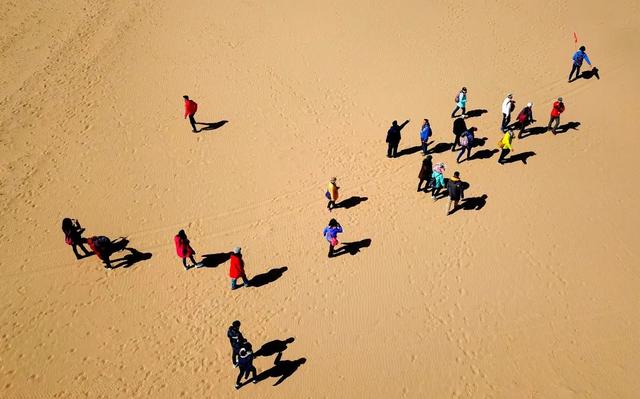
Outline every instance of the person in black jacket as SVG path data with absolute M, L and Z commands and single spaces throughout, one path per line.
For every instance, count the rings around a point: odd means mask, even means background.
M 253 365 L 254 353 L 253 355 L 251 344 L 245 343 L 241 349 L 240 347 L 238 359 L 239 372 L 238 376 L 236 380 L 235 388 L 238 389 L 242 386 L 241 381 L 242 378 L 249 378 L 249 375 L 251 372 L 252 376 L 251 380 L 254 384 L 257 383 L 256 377 L 257 375 L 257 370 Z
M 392 125 L 389 129 L 387 134 L 386 141 L 388 145 L 387 157 L 389 158 L 393 157 L 393 158 L 397 157 L 397 151 L 399 143 L 401 140 L 401 131 L 403 127 L 410 122 L 407 119 L 402 125 L 398 125 L 398 121 L 393 121 Z
M 461 117 L 454 120 L 453 125 L 452 131 L 455 137 L 451 148 L 452 151 L 456 151 L 456 147 L 459 143 L 460 137 L 467 129 L 466 123 L 464 119 L 464 118 Z
M 449 201 L 447 211 L 447 215 L 450 215 L 458 209 L 460 199 L 464 197 L 464 190 L 463 183 L 460 179 L 460 175 L 458 171 L 456 171 L 451 179 L 450 178 L 447 184 L 447 188 L 449 196 Z M 453 211 L 451 208 L 452 204 L 454 204 Z
M 246 341 L 242 334 L 239 330 L 241 323 L 236 319 L 228 329 L 227 335 L 229 339 L 232 349 L 232 362 L 235 368 L 238 366 L 238 356 L 239 352 L 243 345 Z
M 419 180 L 417 191 L 420 192 L 421 190 L 422 182 L 426 182 L 424 189 L 426 193 L 429 187 L 429 182 L 431 178 L 433 166 L 432 163 L 432 155 L 428 155 L 423 159 L 421 168 L 418 176 Z

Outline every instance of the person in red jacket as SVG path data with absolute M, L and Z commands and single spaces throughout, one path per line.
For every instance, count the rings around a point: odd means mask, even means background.
M 565 106 L 562 97 L 559 97 L 556 102 L 553 103 L 553 107 L 551 111 L 550 118 L 547 128 L 547 130 L 551 129 L 554 135 L 557 134 L 556 131 L 560 122 L 560 114 L 565 111 Z M 554 123 L 554 127 L 552 128 L 552 123 Z
M 201 263 L 197 263 L 194 257 L 195 252 L 191 246 L 189 241 L 184 230 L 180 230 L 174 238 L 175 245 L 177 254 L 182 260 L 183 265 L 186 271 L 194 267 L 200 267 L 203 265 Z M 187 257 L 191 260 L 192 264 L 191 266 L 187 266 Z
M 244 262 L 242 258 L 241 249 L 240 247 L 235 247 L 230 257 L 230 268 L 229 275 L 231 279 L 231 289 L 234 290 L 238 288 L 237 283 L 237 279 L 241 278 L 243 281 L 243 287 L 249 287 L 249 282 L 247 279 L 244 268 Z
M 86 240 L 88 245 L 98 258 L 104 262 L 105 268 L 110 269 L 112 268 L 109 258 L 112 252 L 111 244 L 111 240 L 107 237 L 103 236 L 92 236 Z
M 193 134 L 198 132 L 196 127 L 196 123 L 194 115 L 197 111 L 198 106 L 196 102 L 190 99 L 188 95 L 184 95 L 184 105 L 185 109 L 184 116 L 185 120 L 188 116 L 191 125 Z

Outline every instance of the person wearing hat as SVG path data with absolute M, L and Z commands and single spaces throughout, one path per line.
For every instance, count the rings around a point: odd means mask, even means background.
M 557 134 L 556 131 L 560 122 L 560 114 L 565 111 L 565 106 L 562 97 L 558 97 L 557 101 L 553 103 L 553 106 L 551 111 L 550 118 L 547 128 L 547 130 L 551 129 L 554 135 Z M 552 123 L 555 124 L 552 130 Z
M 228 329 L 227 333 L 232 349 L 232 362 L 235 368 L 238 366 L 238 355 L 240 350 L 242 346 L 246 341 L 242 334 L 239 330 L 241 323 L 236 319 Z
M 445 187 L 444 176 L 445 168 L 446 168 L 444 163 L 440 162 L 435 165 L 432 171 L 431 180 L 430 184 L 432 189 L 432 193 L 431 194 L 433 201 L 436 201 L 441 189 Z
M 461 90 L 458 94 L 455 99 L 456 105 L 451 115 L 452 118 L 454 118 L 457 116 L 455 115 L 458 110 L 462 110 L 462 117 L 466 117 L 467 116 L 466 112 L 467 94 L 467 88 L 463 86 Z
M 591 63 L 587 55 L 585 46 L 581 46 L 578 51 L 575 52 L 572 58 L 573 62 L 571 71 L 568 79 L 568 83 L 572 81 L 572 77 L 575 71 L 575 81 L 580 77 L 580 69 L 584 60 L 591 66 Z
M 464 199 L 464 188 L 463 183 L 460 179 L 460 172 L 456 171 L 451 179 L 450 178 L 447 184 L 447 189 L 449 196 L 449 200 L 447 210 L 447 215 L 450 215 L 458 209 L 460 198 Z M 451 207 L 453 203 L 453 211 Z
M 517 117 L 518 126 L 520 129 L 518 135 L 518 139 L 523 138 L 523 134 L 526 127 L 536 121 L 533 118 L 532 109 L 533 103 L 529 102 L 526 107 L 521 110 Z
M 196 126 L 195 114 L 197 111 L 198 106 L 196 102 L 190 99 L 188 95 L 183 95 L 184 103 L 184 110 L 185 108 L 184 116 L 185 120 L 188 116 L 191 125 L 193 134 L 198 132 Z
M 245 273 L 244 266 L 244 262 L 242 258 L 241 249 L 240 247 L 235 247 L 230 257 L 230 267 L 229 276 L 231 279 L 231 289 L 234 290 L 238 288 L 237 283 L 237 279 L 241 278 L 243 281 L 243 287 L 247 287 L 250 285 Z
M 502 139 L 500 140 L 499 145 L 502 150 L 498 162 L 500 164 L 504 164 L 506 156 L 511 152 L 512 148 L 512 142 L 514 135 L 512 130 L 507 130 L 504 134 Z
M 419 180 L 417 189 L 417 193 L 421 191 L 422 182 L 426 182 L 424 189 L 426 193 L 428 189 L 433 167 L 432 162 L 432 155 L 428 155 L 423 159 L 420 171 L 418 176 Z
M 256 377 L 258 372 L 253 364 L 254 355 L 252 351 L 252 347 L 250 343 L 245 342 L 239 351 L 238 356 L 238 360 L 239 372 L 238 376 L 236 380 L 235 388 L 238 389 L 242 386 L 241 382 L 242 378 L 249 378 L 249 374 L 252 374 L 252 378 L 250 379 L 254 384 L 257 383 Z
M 424 119 L 424 123 L 423 124 L 420 132 L 420 136 L 422 151 L 425 156 L 428 154 L 428 141 L 432 135 L 432 132 L 429 121 L 428 119 Z
M 332 177 L 327 187 L 325 195 L 328 200 L 327 209 L 331 212 L 336 206 L 336 201 L 338 200 L 339 194 L 338 192 L 339 188 L 336 183 L 338 178 Z
M 513 100 L 513 96 L 510 92 L 503 101 L 502 106 L 502 111 L 503 117 L 501 125 L 501 130 L 505 131 L 510 123 L 511 118 L 511 114 L 515 108 L 515 100 Z

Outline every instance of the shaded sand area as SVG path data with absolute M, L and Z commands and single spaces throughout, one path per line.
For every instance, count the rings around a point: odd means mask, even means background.
M 640 284 L 637 237 L 638 213 L 637 135 L 640 8 L 638 1 L 590 2 L 424 2 L 192 1 L 5 1 L 0 8 L 0 283 L 0 398 L 152 397 L 377 398 L 640 398 Z M 430 118 L 439 160 L 470 184 L 467 197 L 487 197 L 480 210 L 464 209 L 446 218 L 445 204 L 415 190 L 422 157 L 416 150 L 421 119 Z M 500 166 L 491 152 L 500 136 L 500 102 L 511 91 L 519 109 L 532 100 L 537 126 L 546 125 L 552 101 L 562 95 L 567 108 L 561 123 L 580 122 L 579 127 L 555 136 L 547 132 L 514 141 L 515 154 L 532 152 L 527 159 Z M 280 369 L 236 392 L 226 329 L 234 319 L 242 320 L 242 331 L 258 350 L 266 342 L 296 338 L 281 355 L 290 376 L 274 388 Z M 127 268 L 105 270 L 95 256 L 77 262 L 59 229 L 65 216 L 78 218 L 89 233 L 128 238 L 131 246 L 152 256 Z M 218 254 L 242 245 L 248 276 L 262 275 L 260 286 L 230 292 L 227 263 L 185 272 L 173 249 L 173 236 L 183 227 L 199 255 Z M 468 108 L 489 111 L 468 121 L 486 141 L 483 157 L 455 166 L 455 154 L 436 144 L 452 142 L 450 113 L 457 90 L 464 85 L 470 90 Z M 338 176 L 342 199 L 367 196 L 367 200 L 332 213 L 344 227 L 343 242 L 371 241 L 354 253 L 328 260 L 321 232 L 329 219 L 323 192 L 329 177 Z M 601 76 L 568 83 L 575 31 Z M 189 94 L 199 105 L 198 118 L 204 122 L 230 121 L 217 129 L 194 134 L 182 116 L 182 94 Z M 403 132 L 402 157 L 386 159 L 384 137 L 392 120 L 412 119 Z M 259 373 L 271 368 L 276 354 L 255 359 Z

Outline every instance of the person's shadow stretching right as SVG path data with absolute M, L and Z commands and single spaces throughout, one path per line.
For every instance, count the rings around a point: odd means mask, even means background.
M 270 377 L 275 378 L 280 378 L 272 385 L 274 386 L 278 385 L 292 375 L 302 364 L 306 363 L 306 358 L 302 358 L 295 360 L 282 360 L 282 352 L 279 352 L 274 362 L 274 366 L 269 369 L 264 371 L 257 376 L 256 381 L 262 381 Z

